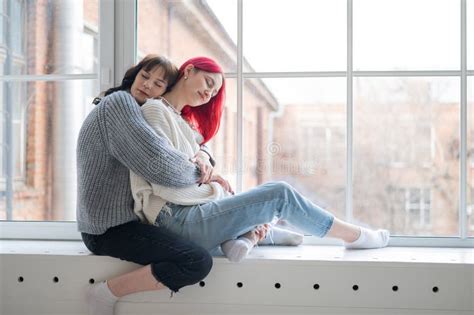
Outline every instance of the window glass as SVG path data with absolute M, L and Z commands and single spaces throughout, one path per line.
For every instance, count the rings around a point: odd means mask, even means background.
M 346 108 L 345 103 L 346 87 L 344 78 L 320 78 L 282 79 L 246 79 L 245 83 L 243 111 L 244 145 L 243 159 L 244 164 L 243 183 L 245 190 L 268 181 L 282 180 L 289 183 L 310 200 L 338 215 L 344 217 L 345 202 L 346 128 Z
M 211 151 L 216 162 L 214 173 L 220 175 L 228 181 L 236 192 L 237 168 L 237 107 L 236 84 L 236 79 L 226 79 L 226 100 L 219 130 L 217 134 L 208 144 Z
M 26 164 L 25 158 L 26 142 L 26 138 L 27 112 L 26 114 L 27 106 L 27 96 L 26 94 L 27 82 L 9 82 L 8 87 L 10 95 L 11 108 L 11 112 L 13 132 L 13 140 L 12 144 L 14 167 L 14 171 L 13 175 L 15 179 L 24 179 Z M 13 72 L 16 74 L 24 74 L 25 70 L 24 65 L 15 63 Z
M 12 178 L 7 178 L 3 168 L 0 183 L 0 219 L 23 220 L 75 220 L 76 177 L 75 148 L 78 132 L 83 120 L 92 108 L 91 101 L 99 92 L 97 80 L 71 80 L 59 81 L 36 81 L 18 80 L 1 82 L 2 106 L 1 116 L 2 122 L 2 147 L 10 150 L 1 152 L 1 162 L 4 167 L 11 155 Z M 26 76 L 32 74 L 69 74 L 98 73 L 98 0 L 78 1 L 34 1 L 12 0 L 7 3 L 12 6 L 9 11 L 11 24 L 3 24 L 4 30 L 12 35 L 12 47 L 7 48 L 13 52 L 8 58 L 0 49 L 0 66 L 3 74 Z M 6 209 L 6 198 L 8 194 L 13 195 L 13 209 Z M 7 180 L 12 180 L 13 191 L 6 192 Z M 25 20 L 27 15 L 36 17 L 27 23 Z M 7 124 L 11 126 L 10 132 L 6 133 L 4 128 Z
M 10 5 L 12 6 L 11 10 L 11 14 L 10 20 L 14 22 L 11 25 L 11 29 L 9 30 L 13 46 L 11 47 L 14 54 L 20 55 L 24 55 L 24 47 L 23 43 L 26 36 L 25 29 L 25 17 L 24 19 L 25 8 L 24 1 L 18 0 L 11 0 Z
M 474 0 L 467 0 L 466 7 L 467 5 L 467 59 L 468 69 L 473 70 L 474 70 Z
M 346 0 L 296 0 L 292 1 L 278 0 L 251 0 L 243 2 L 243 45 L 244 55 L 249 64 L 247 71 L 270 72 L 292 71 L 346 71 L 346 59 L 347 43 L 346 39 L 347 19 Z
M 470 218 L 471 223 L 468 227 L 468 232 L 470 236 L 474 236 L 474 77 L 469 75 L 467 83 L 467 100 L 468 104 L 467 109 L 468 116 L 467 117 L 467 153 L 468 151 L 467 160 L 467 204 L 468 222 Z
M 225 72 L 236 72 L 236 46 L 235 42 L 237 19 L 237 0 L 202 1 L 196 0 L 187 1 L 177 0 L 141 0 L 136 2 L 138 7 L 137 20 L 137 56 L 139 60 L 147 54 L 153 53 L 167 56 L 178 66 L 188 59 L 197 56 L 208 56 L 217 61 L 223 68 Z
M 5 21 L 4 17 L 5 11 L 5 0 L 0 0 L 0 45 L 3 45 L 5 41 L 4 26 Z
M 84 53 L 83 44 L 84 24 L 98 31 L 98 0 L 84 1 L 65 1 L 61 0 L 41 1 L 12 0 L 8 2 L 11 6 L 11 23 L 3 23 L 4 32 L 8 32 L 12 38 L 12 45 L 11 49 L 14 58 L 24 58 L 26 74 L 34 75 L 51 74 L 81 74 L 88 73 L 88 67 L 83 62 Z M 35 16 L 34 20 L 26 21 L 26 16 Z M 38 27 L 44 30 L 38 31 Z M 25 57 L 28 50 L 28 58 Z
M 0 175 L 0 182 L 5 180 L 4 179 L 5 174 L 4 165 L 4 149 L 5 141 L 4 137 L 5 119 L 5 115 L 1 115 L 0 120 L 1 124 L 0 125 Z M 3 104 L 1 110 L 4 111 L 4 106 L 5 102 L 4 97 L 4 87 L 6 83 L 4 81 L 0 81 L 0 100 Z M 3 60 L 0 56 L 0 76 L 4 74 L 3 65 Z M 0 191 L 4 190 L 3 189 L 2 190 L 0 186 Z M 0 197 L 1 199 L 1 194 Z
M 459 90 L 460 78 L 358 78 L 354 80 L 354 127 L 353 138 L 354 152 L 353 163 L 354 167 L 353 178 L 354 188 L 353 199 L 355 220 L 359 223 L 366 222 L 371 225 L 390 229 L 393 234 L 425 236 L 458 236 L 459 175 L 459 113 L 460 107 Z
M 10 82 L 9 91 L 12 91 L 12 107 L 14 115 L 12 117 L 12 139 L 7 139 L 13 148 L 13 164 L 15 168 L 14 179 L 14 194 L 12 214 L 12 220 L 35 220 L 46 221 L 55 220 L 64 221 L 75 220 L 76 190 L 76 173 L 75 150 L 78 132 L 81 125 L 91 107 L 87 105 L 98 92 L 91 94 L 89 86 L 98 86 L 96 80 L 68 80 L 53 82 Z M 0 197 L 0 219 L 6 219 L 5 197 Z
M 453 70 L 460 69 L 460 1 L 442 0 L 355 0 L 353 4 L 354 48 L 354 70 Z

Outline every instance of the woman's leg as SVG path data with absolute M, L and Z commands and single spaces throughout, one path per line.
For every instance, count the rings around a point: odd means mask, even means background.
M 359 238 L 361 230 L 358 226 L 348 223 L 337 218 L 334 218 L 333 224 L 330 230 L 328 231 L 327 236 L 330 237 L 337 238 L 349 243 L 356 241 Z
M 167 227 L 174 232 L 194 241 L 207 249 L 213 249 L 224 241 L 235 238 L 250 231 L 256 226 L 270 222 L 276 217 L 288 220 L 292 224 L 302 230 L 313 235 L 323 237 L 331 227 L 334 217 L 328 212 L 313 204 L 294 190 L 291 186 L 283 182 L 271 182 L 259 186 L 246 192 L 202 205 L 190 206 L 180 206 L 172 205 L 171 210 L 171 215 L 163 211 L 159 215 L 156 224 Z
M 212 266 L 212 258 L 207 251 L 191 242 L 182 238 L 163 228 L 137 222 L 131 222 L 120 226 L 112 228 L 102 235 L 91 235 L 83 234 L 84 243 L 94 253 L 98 255 L 106 255 L 137 263 L 145 266 L 128 273 L 110 279 L 105 283 L 99 283 L 89 291 L 89 302 L 93 304 L 91 314 L 113 314 L 113 305 L 118 298 L 128 294 L 144 291 L 161 289 L 167 287 L 176 292 L 182 287 L 196 283 L 206 277 Z
M 309 234 L 322 237 L 329 235 L 350 242 L 359 232 L 351 225 L 339 220 L 335 220 L 334 216 L 327 211 L 317 206 L 297 192 L 293 187 L 283 182 L 271 182 L 259 186 L 246 192 L 202 205 L 192 206 L 173 206 L 170 215 L 164 212 L 160 213 L 156 224 L 167 227 L 174 232 L 194 241 L 207 249 L 213 249 L 224 241 L 235 238 L 251 230 L 256 226 L 273 221 L 274 217 L 286 220 L 292 225 Z
M 112 293 L 117 297 L 122 297 L 129 294 L 145 291 L 158 290 L 165 288 L 165 286 L 154 277 L 152 273 L 151 265 L 147 265 L 128 273 L 115 277 L 111 279 L 107 280 L 107 284 Z

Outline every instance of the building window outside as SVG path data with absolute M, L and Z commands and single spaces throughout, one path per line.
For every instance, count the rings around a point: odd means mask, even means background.
M 427 231 L 431 226 L 431 193 L 430 189 L 422 188 L 399 188 L 394 190 L 391 208 L 397 213 L 392 214 L 395 218 L 399 218 L 402 222 L 404 226 L 404 231 L 407 233 L 413 233 L 418 230 Z
M 406 223 L 407 226 L 413 226 L 421 229 L 425 229 L 430 226 L 431 220 L 431 198 L 430 189 L 425 189 L 411 188 L 405 190 L 405 201 Z

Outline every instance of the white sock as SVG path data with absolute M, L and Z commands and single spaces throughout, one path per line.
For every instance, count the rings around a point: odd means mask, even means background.
M 225 241 L 225 242 L 221 244 L 221 248 L 223 252 L 226 256 L 231 262 L 239 262 L 248 255 L 254 246 L 251 240 L 245 237 L 239 237 L 238 239 Z
M 86 295 L 89 311 L 89 315 L 114 315 L 114 308 L 115 304 L 118 299 L 110 290 L 106 282 L 100 282 L 89 287 Z
M 372 230 L 361 227 L 361 232 L 359 237 L 356 241 L 349 243 L 345 242 L 344 244 L 347 249 L 368 249 L 379 248 L 387 246 L 390 236 L 390 231 L 381 229 L 377 230 Z
M 303 241 L 303 235 L 289 230 L 284 229 L 274 226 L 273 225 L 267 233 L 266 237 L 262 240 L 258 242 L 258 245 L 274 245 L 295 246 L 300 245 Z

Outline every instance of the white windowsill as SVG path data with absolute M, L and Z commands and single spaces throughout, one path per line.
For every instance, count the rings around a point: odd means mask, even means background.
M 232 263 L 223 257 L 215 257 L 211 273 L 201 282 L 184 288 L 170 300 L 169 290 L 143 292 L 123 297 L 118 304 L 118 314 L 155 314 L 158 309 L 160 313 L 173 314 L 206 314 L 310 314 L 366 315 L 370 314 L 413 315 L 471 315 L 474 310 L 472 302 L 474 269 L 474 248 L 433 248 L 391 247 L 374 250 L 346 250 L 341 246 L 303 245 L 296 247 L 262 246 L 253 250 L 247 259 L 239 263 Z M 6 289 L 1 292 L 0 297 L 5 303 L 0 304 L 0 313 L 8 315 L 19 314 L 47 314 L 54 315 L 87 313 L 83 291 L 91 282 L 101 281 L 137 268 L 138 265 L 109 257 L 92 255 L 81 241 L 52 241 L 0 240 L 0 253 L 2 285 Z
M 277 246 L 261 246 L 254 249 L 250 254 L 247 259 L 256 262 L 260 260 L 265 261 L 271 260 L 296 261 L 308 262 L 313 261 L 363 262 L 404 263 L 425 263 L 448 264 L 461 264 L 474 265 L 474 248 L 437 248 L 415 247 L 389 247 L 381 249 L 367 250 L 345 250 L 343 246 L 300 245 L 295 247 Z M 75 255 L 80 256 L 93 256 L 81 241 L 51 241 L 29 240 L 0 240 L 0 255 L 44 255 L 67 256 Z M 214 257 L 217 263 L 227 262 L 226 258 L 220 257 Z
M 77 226 L 76 222 L 58 222 L 22 221 L 0 221 L 0 241 L 5 240 L 39 240 L 62 241 L 76 241 L 81 242 L 81 235 L 77 230 Z M 438 248 L 442 247 L 449 248 L 474 248 L 474 237 L 470 237 L 466 239 L 461 239 L 458 237 L 438 237 L 416 236 L 402 236 L 392 235 L 389 244 L 390 247 L 427 247 Z M 305 245 L 327 246 L 342 245 L 341 241 L 329 238 L 321 238 L 313 236 L 305 236 L 304 241 Z

